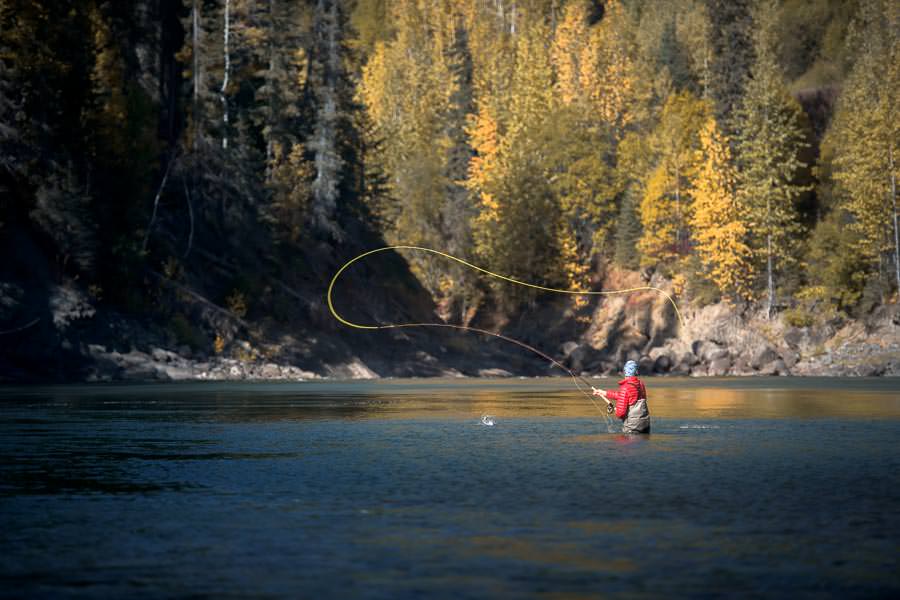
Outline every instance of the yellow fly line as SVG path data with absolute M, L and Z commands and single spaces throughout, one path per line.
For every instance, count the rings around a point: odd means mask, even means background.
M 608 295 L 630 293 L 641 291 L 654 291 L 663 295 L 672 305 L 681 326 L 685 324 L 676 304 L 670 295 L 660 288 L 649 286 L 642 286 L 618 290 L 596 291 L 588 291 L 570 290 L 548 287 L 522 281 L 506 276 L 498 274 L 441 251 L 423 247 L 407 245 L 392 245 L 371 250 L 355 257 L 344 264 L 333 276 L 327 290 L 327 302 L 329 310 L 334 318 L 342 324 L 355 329 L 373 330 L 418 327 L 442 327 L 475 332 L 499 338 L 534 352 L 554 365 L 569 373 L 578 389 L 588 397 L 595 406 L 599 409 L 591 394 L 579 384 L 579 379 L 588 387 L 592 387 L 585 379 L 546 354 L 522 342 L 498 333 L 473 327 L 446 323 L 410 323 L 375 325 L 358 324 L 347 320 L 338 313 L 333 304 L 333 289 L 341 274 L 354 263 L 376 253 L 395 250 L 412 250 L 434 254 L 456 262 L 492 277 L 518 285 L 547 292 L 574 295 Z

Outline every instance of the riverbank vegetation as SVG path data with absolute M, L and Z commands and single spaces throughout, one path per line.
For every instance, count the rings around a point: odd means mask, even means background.
M 724 301 L 797 320 L 838 313 L 859 316 L 895 299 L 900 280 L 897 214 L 900 66 L 900 7 L 890 0 L 362 0 L 256 0 L 63 0 L 0 0 L 0 227 L 8 279 L 31 277 L 35 264 L 45 264 L 51 278 L 78 282 L 96 301 L 133 312 L 161 311 L 191 344 L 214 346 L 186 320 L 177 303 L 191 284 L 236 319 L 290 318 L 290 303 L 314 309 L 333 267 L 382 241 L 440 249 L 505 275 L 545 285 L 588 289 L 609 266 L 665 275 L 685 303 Z M 410 252 L 406 261 L 447 320 L 466 324 L 487 306 L 511 316 L 535 299 L 514 286 L 493 286 L 453 263 Z

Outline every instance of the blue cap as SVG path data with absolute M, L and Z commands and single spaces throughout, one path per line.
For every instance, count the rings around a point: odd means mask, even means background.
M 638 366 L 636 362 L 632 360 L 630 360 L 625 363 L 623 370 L 625 376 L 629 377 L 637 375 L 638 370 Z

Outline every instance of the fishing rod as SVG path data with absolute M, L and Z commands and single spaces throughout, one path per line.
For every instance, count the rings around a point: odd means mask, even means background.
M 597 409 L 601 410 L 591 394 L 586 389 L 597 390 L 583 377 L 543 352 L 519 340 L 491 331 L 475 327 L 445 323 L 407 323 L 372 325 L 360 324 L 349 321 L 339 314 L 333 305 L 333 293 L 334 287 L 341 274 L 354 263 L 376 253 L 394 250 L 412 250 L 431 253 L 456 262 L 474 270 L 504 281 L 542 291 L 572 295 L 608 295 L 646 291 L 655 291 L 663 295 L 672 305 L 680 323 L 684 324 L 680 311 L 671 296 L 659 288 L 650 286 L 641 286 L 619 290 L 591 291 L 570 290 L 548 287 L 522 281 L 490 271 L 447 253 L 429 248 L 409 245 L 392 245 L 374 249 L 360 254 L 343 264 L 333 276 L 327 290 L 327 302 L 330 313 L 339 322 L 346 326 L 357 329 L 370 330 L 409 328 L 418 327 L 438 327 L 478 333 L 498 338 L 526 349 L 543 358 L 570 375 L 577 389 L 588 398 Z M 608 408 L 612 406 L 611 402 L 603 396 Z

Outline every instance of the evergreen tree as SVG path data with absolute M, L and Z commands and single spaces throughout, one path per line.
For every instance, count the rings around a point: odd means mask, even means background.
M 638 242 L 642 233 L 640 220 L 637 216 L 633 193 L 626 193 L 622 202 L 616 222 L 614 262 L 621 268 L 635 270 L 640 267 L 640 254 L 638 248 Z
M 754 25 L 751 15 L 751 0 L 707 0 L 711 52 L 709 92 L 714 104 L 716 118 L 727 138 L 734 139 L 737 130 L 736 113 L 742 104 L 748 75 L 754 62 L 754 30 L 760 27 L 759 23 Z
M 776 278 L 795 257 L 794 245 L 800 232 L 795 205 L 796 200 L 806 188 L 795 183 L 799 170 L 806 166 L 799 158 L 800 151 L 805 145 L 805 135 L 800 126 L 800 107 L 786 92 L 776 57 L 774 36 L 776 9 L 775 0 L 764 0 L 758 5 L 755 15 L 754 49 L 756 57 L 740 108 L 737 114 L 740 133 L 738 142 L 740 171 L 739 180 L 740 201 L 750 210 L 752 247 L 758 260 L 765 263 L 766 291 L 766 315 L 772 317 L 776 301 Z
M 873 265 L 880 260 L 893 263 L 895 284 L 900 288 L 900 233 L 898 229 L 897 181 L 900 170 L 900 113 L 897 109 L 897 92 L 900 87 L 900 10 L 893 1 L 865 0 L 851 41 L 858 49 L 858 58 L 846 82 L 833 122 L 825 140 L 823 154 L 833 155 L 833 173 L 841 208 L 853 216 L 852 228 L 859 234 L 858 254 L 866 264 Z

